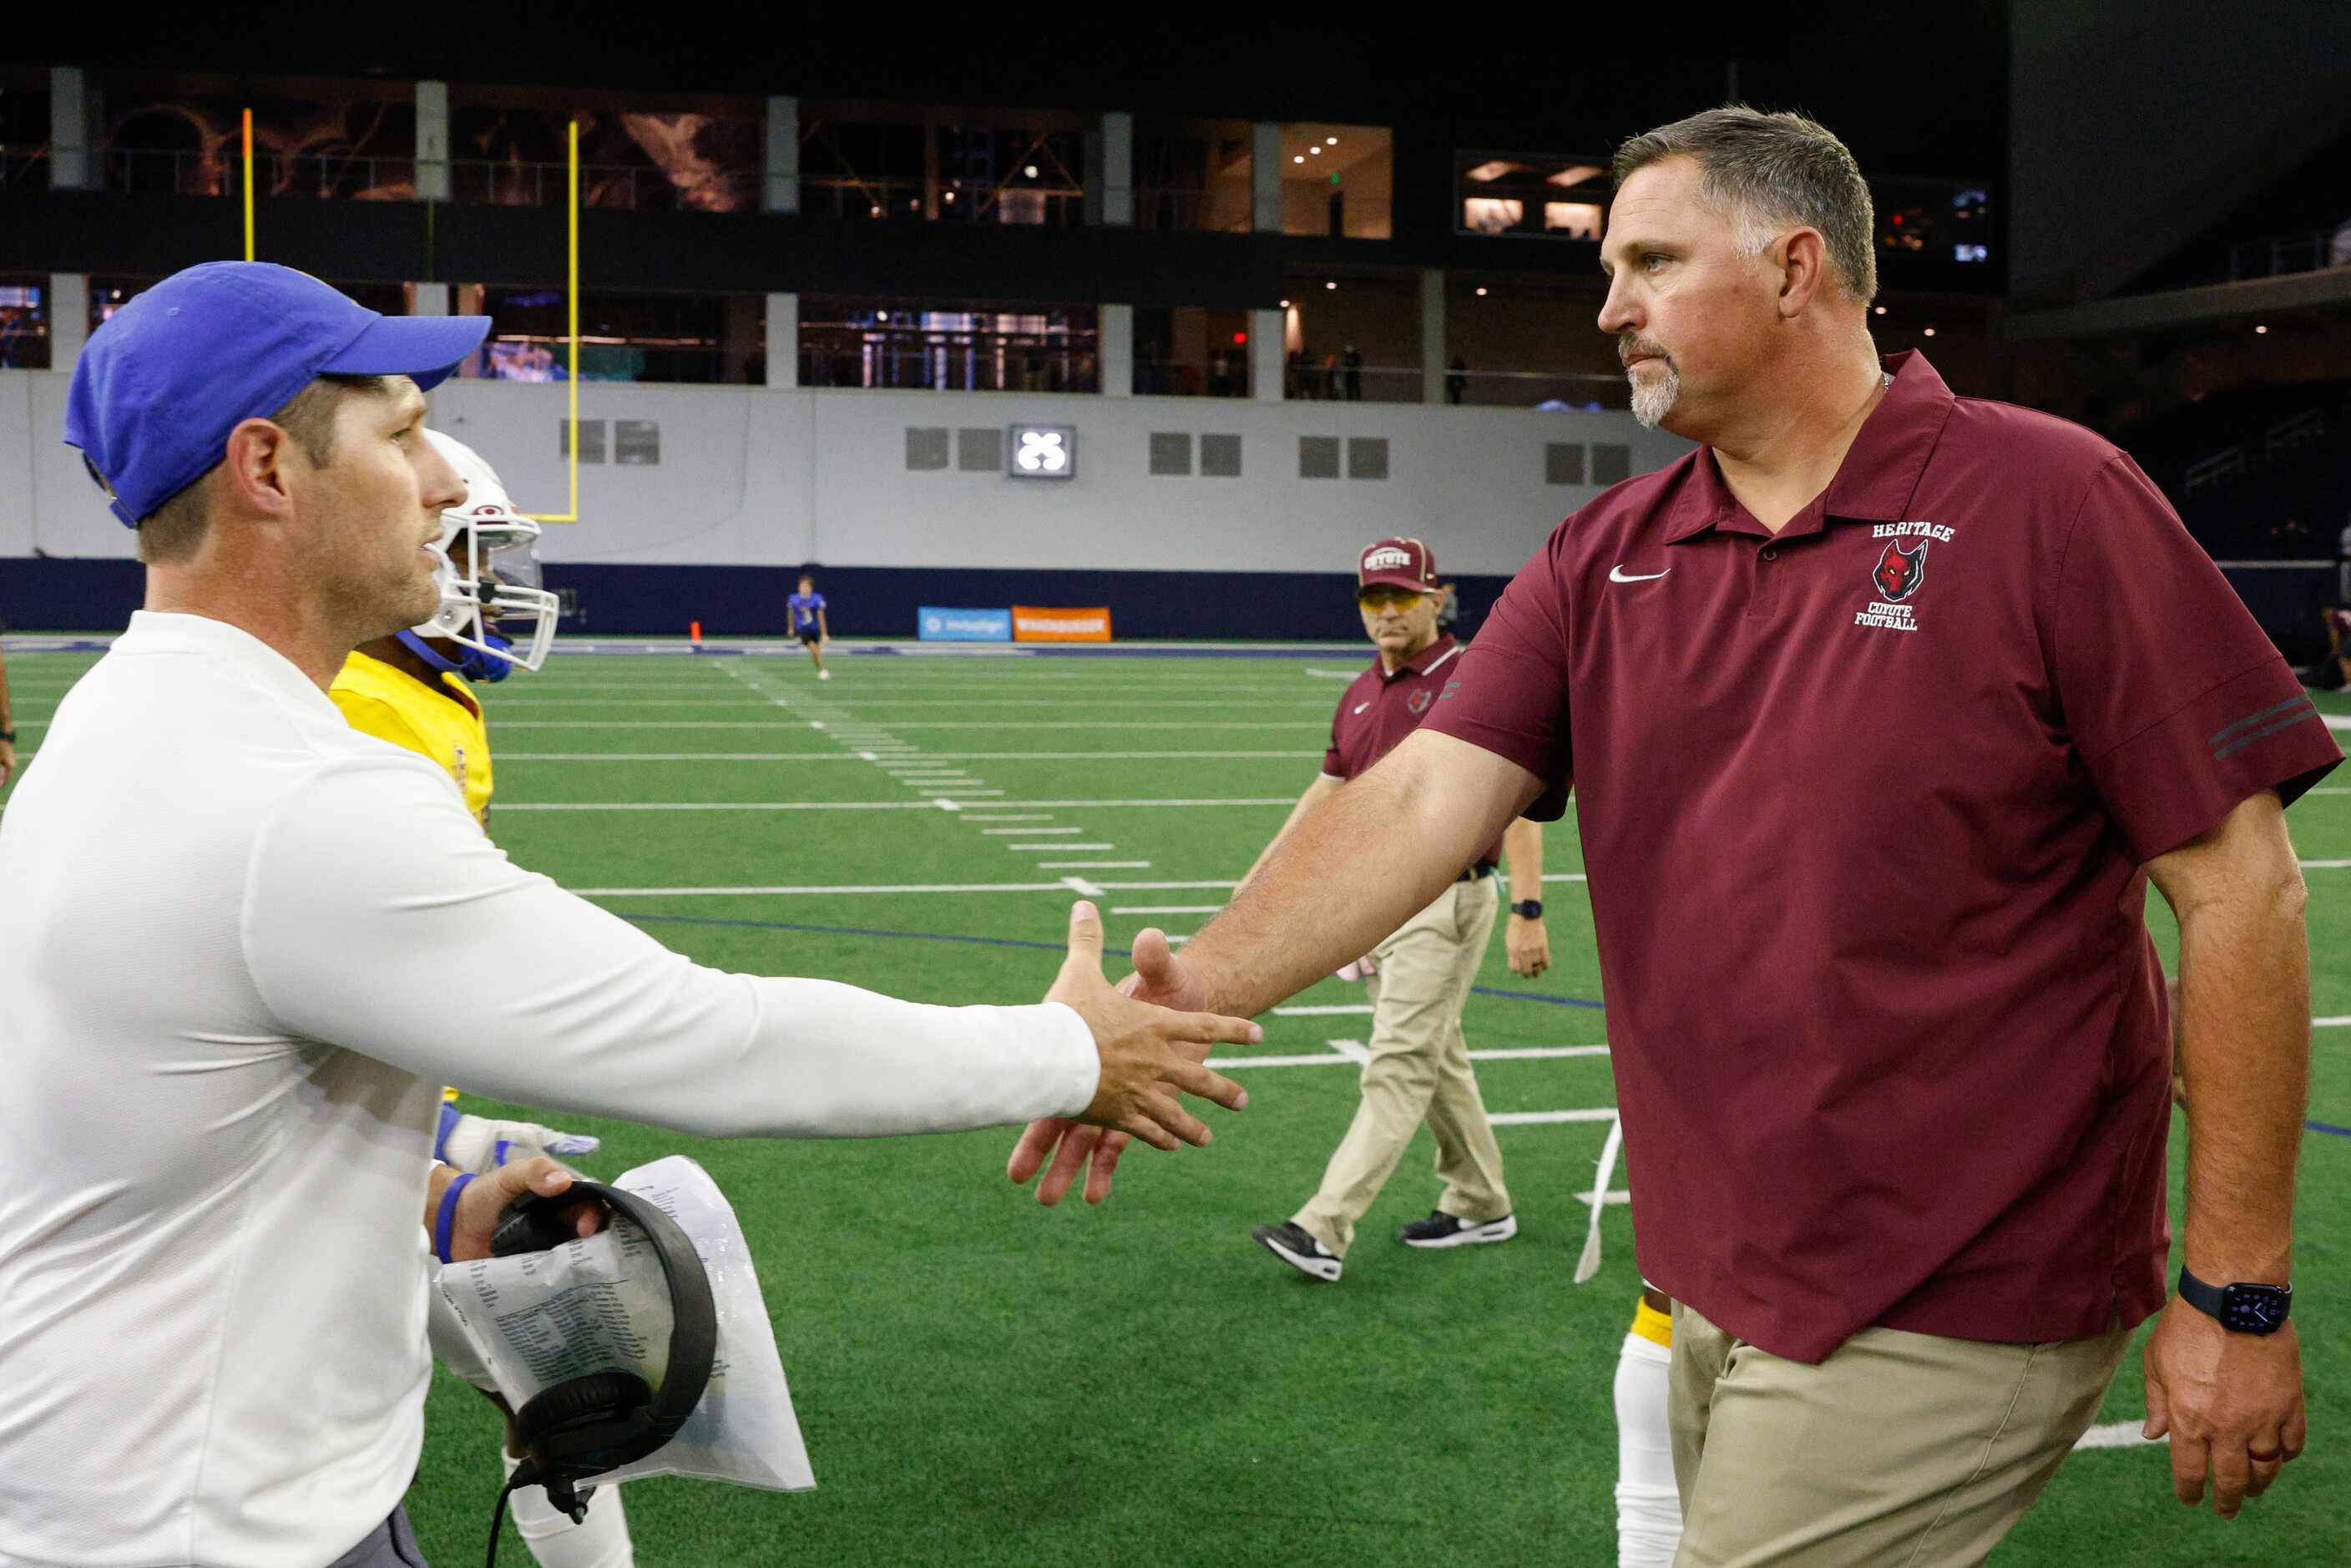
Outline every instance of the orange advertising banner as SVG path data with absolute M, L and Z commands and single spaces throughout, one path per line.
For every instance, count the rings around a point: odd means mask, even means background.
M 1012 606 L 1015 642 L 1105 643 L 1112 642 L 1111 617 L 1108 608 L 1042 608 Z

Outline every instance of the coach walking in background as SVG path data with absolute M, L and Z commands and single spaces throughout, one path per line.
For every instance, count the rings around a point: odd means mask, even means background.
M 424 1234 L 446 1260 L 481 1256 L 507 1198 L 569 1184 L 544 1158 L 474 1179 L 431 1162 L 441 1084 L 713 1135 L 874 1135 L 980 1126 L 1081 1107 L 1169 1147 L 1207 1132 L 1175 1102 L 1178 1088 L 1238 1104 L 1239 1091 L 1198 1066 L 1200 1040 L 1256 1037 L 1248 1025 L 1168 1014 L 1113 993 L 1099 975 L 1100 917 L 1077 905 L 1068 963 L 1041 1007 L 921 1007 L 829 982 L 729 975 L 695 966 L 622 920 L 513 865 L 482 833 L 448 775 L 419 756 L 350 728 L 325 693 L 351 647 L 432 615 L 440 512 L 465 500 L 465 484 L 423 434 L 423 395 L 481 340 L 486 319 L 385 319 L 289 268 L 224 262 L 189 269 L 140 295 L 95 333 L 74 370 L 67 431 L 139 538 L 147 607 L 59 706 L 35 769 L 0 824 L 0 1031 L 11 1076 L 0 1128 L 0 1561 L 94 1567 L 350 1568 L 416 1562 L 399 1506 L 417 1462 L 426 1381 Z
M 1286 1222 L 1255 1228 L 1254 1238 L 1266 1249 L 1311 1278 L 1335 1283 L 1361 1218 L 1374 1202 L 1424 1121 L 1434 1137 L 1440 1197 L 1429 1217 L 1400 1227 L 1397 1240 L 1418 1249 L 1448 1249 L 1509 1240 L 1519 1228 L 1502 1175 L 1501 1155 L 1481 1097 L 1459 1020 L 1489 946 L 1499 901 L 1494 881 L 1499 856 L 1507 859 L 1513 899 L 1505 941 L 1511 971 L 1533 977 L 1549 967 L 1549 942 L 1541 916 L 1541 826 L 1519 820 L 1497 845 L 1485 845 L 1436 899 L 1381 941 L 1361 963 L 1374 1011 L 1358 1109 L 1314 1196 Z M 1443 599 L 1431 549 L 1416 538 L 1376 541 L 1359 555 L 1357 600 L 1364 625 L 1378 654 L 1340 697 L 1322 768 L 1239 885 L 1244 889 L 1297 822 L 1346 782 L 1367 770 L 1424 720 L 1458 657 L 1459 645 L 1438 627 Z
M 1978 1563 L 2007 1533 L 2094 1417 L 2134 1326 L 2162 1309 L 2146 1352 L 2149 1434 L 2168 1436 L 2177 1495 L 2233 1516 L 2304 1444 L 2303 1382 L 2287 1290 L 2310 1022 L 2302 882 L 2282 810 L 2341 758 L 2292 672 L 2143 473 L 2111 444 L 2062 420 L 1954 395 L 1918 353 L 1878 360 L 1867 329 L 1875 234 L 1868 190 L 1844 145 L 1811 120 L 1728 107 L 1635 137 L 1620 150 L 1603 256 L 1612 284 L 1599 325 L 1617 339 L 1638 418 L 1701 444 L 1665 470 L 1616 486 L 1564 524 L 1509 587 L 1421 729 L 1301 821 L 1248 890 L 1176 958 L 1138 940 L 1144 997 L 1250 1014 L 1289 996 L 1395 927 L 1519 813 L 1554 817 L 1575 785 L 1644 1274 L 1676 1299 L 1672 1428 L 1687 1564 Z M 2150 879 L 2178 914 L 2189 1148 L 2179 1294 L 2165 1306 L 2169 1044 L 2160 975 L 2142 912 Z M 1015 1147 L 1012 1175 L 1029 1176 L 1063 1135 L 1093 1151 L 1090 1191 L 1105 1191 L 1120 1143 L 1044 1122 Z

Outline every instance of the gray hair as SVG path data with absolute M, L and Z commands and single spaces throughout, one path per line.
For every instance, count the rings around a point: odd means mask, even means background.
M 1671 157 L 1689 157 L 1700 169 L 1702 197 L 1731 218 L 1741 251 L 1758 255 L 1788 225 L 1812 226 L 1823 236 L 1831 263 L 1844 293 L 1865 305 L 1876 293 L 1874 209 L 1871 195 L 1852 154 L 1834 134 L 1810 118 L 1792 112 L 1766 113 L 1734 102 L 1645 132 L 1625 141 L 1614 154 L 1612 175 L 1619 189 L 1636 171 Z

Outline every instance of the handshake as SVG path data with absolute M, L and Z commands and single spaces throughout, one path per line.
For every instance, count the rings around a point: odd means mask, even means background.
M 1192 1007 L 1194 986 L 1182 973 L 1162 933 L 1147 929 L 1135 944 L 1136 972 L 1114 988 L 1102 975 L 1103 928 L 1095 905 L 1081 900 L 1071 909 L 1067 958 L 1044 1000 L 1066 1005 L 1085 1021 L 1101 1062 L 1094 1098 L 1079 1116 L 1041 1120 L 1026 1130 L 1010 1163 L 1012 1179 L 1025 1183 L 1053 1155 L 1052 1169 L 1038 1191 L 1041 1202 L 1054 1205 L 1066 1194 L 1079 1167 L 1092 1163 L 1086 1199 L 1098 1203 L 1108 1196 L 1114 1168 L 1130 1141 L 1138 1138 L 1165 1152 L 1211 1142 L 1211 1129 L 1184 1108 L 1179 1096 L 1188 1093 L 1236 1111 L 1246 1107 L 1248 1094 L 1238 1084 L 1202 1065 L 1214 1044 L 1258 1043 L 1264 1033 L 1255 1023 Z M 479 1118 L 444 1104 L 434 1153 L 441 1163 L 482 1176 L 542 1155 L 559 1159 L 595 1153 L 600 1140 L 531 1123 Z
M 1238 1112 L 1249 1099 L 1239 1085 L 1201 1065 L 1214 1043 L 1259 1043 L 1264 1031 L 1247 1020 L 1207 1011 L 1205 988 L 1182 968 L 1161 931 L 1145 929 L 1133 949 L 1135 970 L 1113 988 L 1102 975 L 1102 926 L 1093 904 L 1081 901 L 1072 906 L 1068 956 L 1046 1000 L 1064 1003 L 1079 1013 L 1092 1031 L 1102 1063 L 1094 1102 L 1076 1118 L 1043 1118 L 1027 1127 L 1009 1157 L 1007 1175 L 1018 1185 L 1047 1171 L 1037 1196 L 1047 1207 L 1059 1203 L 1085 1169 L 1085 1200 L 1098 1204 L 1109 1196 L 1118 1161 L 1135 1137 L 1165 1151 L 1211 1142 L 1211 1131 L 1179 1104 L 1177 1092 L 1193 1094 Z

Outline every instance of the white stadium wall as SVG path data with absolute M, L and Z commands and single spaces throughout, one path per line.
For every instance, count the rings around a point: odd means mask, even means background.
M 1627 414 L 1398 404 L 986 393 L 894 392 L 590 383 L 581 387 L 582 418 L 601 423 L 602 462 L 581 465 L 580 523 L 549 528 L 543 552 L 549 562 L 795 568 L 806 562 L 860 567 L 1108 571 L 1319 572 L 1347 570 L 1364 542 L 1399 532 L 1430 539 L 1447 575 L 1512 573 L 1558 522 L 1619 474 L 1651 471 L 1685 449 L 1676 438 L 1639 429 Z M 0 558 L 130 558 L 132 545 L 60 438 L 68 377 L 58 372 L 0 371 Z M 524 508 L 558 513 L 566 504 L 562 386 L 459 380 L 435 392 L 434 423 L 482 450 Z M 1064 482 L 1011 479 L 985 436 L 1019 421 L 1076 427 L 1076 476 Z M 1201 435 L 1238 436 L 1238 476 L 1205 476 Z M 947 432 L 945 468 L 910 470 L 910 430 Z M 1319 450 L 1339 476 L 1301 478 L 1301 437 L 1337 438 Z M 648 454 L 619 430 L 621 421 L 658 427 L 658 462 L 614 462 Z M 1154 435 L 1164 468 L 1180 454 L 1188 475 L 1154 474 Z M 1229 466 L 1232 444 L 1216 443 L 1218 465 Z

